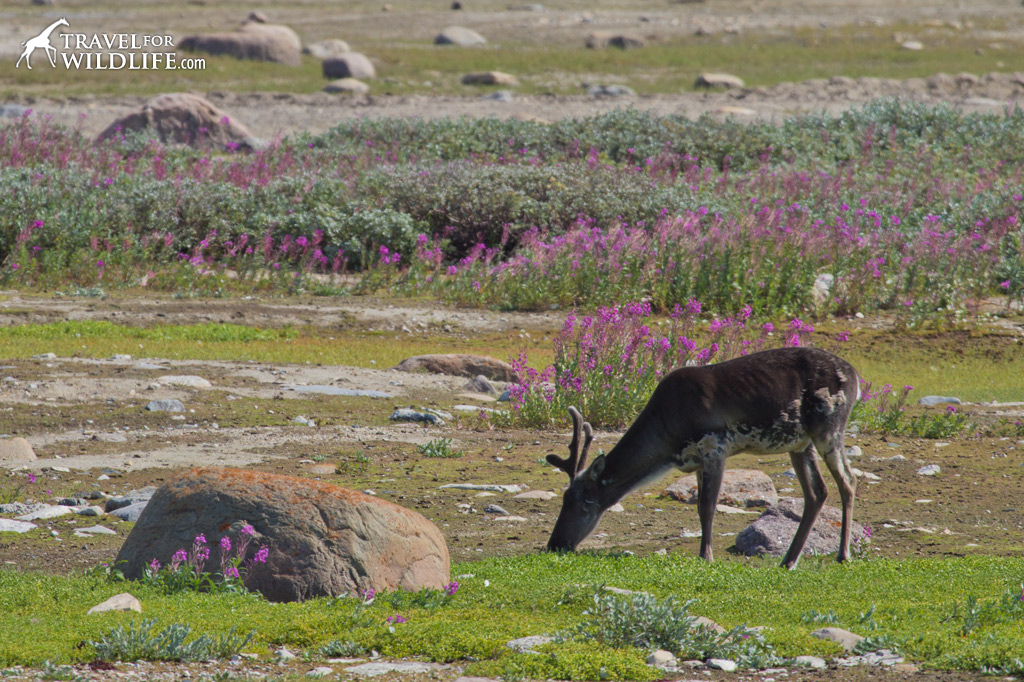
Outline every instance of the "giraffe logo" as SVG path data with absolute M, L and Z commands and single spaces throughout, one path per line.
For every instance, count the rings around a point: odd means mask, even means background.
M 57 50 L 50 44 L 50 34 L 60 26 L 68 27 L 69 24 L 66 18 L 60 18 L 49 26 L 38 35 L 22 43 L 24 50 L 21 55 L 16 64 L 16 68 L 20 67 L 22 60 L 24 60 L 27 67 L 31 70 L 30 58 L 32 53 L 37 49 L 42 48 L 46 54 L 52 66 L 56 68 L 56 60 Z

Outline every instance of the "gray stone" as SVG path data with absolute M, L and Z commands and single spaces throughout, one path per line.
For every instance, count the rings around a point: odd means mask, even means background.
M 949 404 L 958 405 L 962 404 L 961 400 L 957 397 L 947 396 L 930 395 L 922 397 L 919 401 L 919 405 L 927 406 L 931 406 L 943 404 Z
M 625 50 L 643 47 L 646 45 L 646 40 L 641 36 L 629 34 L 619 34 L 607 32 L 595 32 L 588 35 L 585 40 L 586 47 L 592 49 L 599 49 L 613 47 Z
M 22 106 L 10 104 L 0 105 L 0 118 L 19 118 L 24 116 L 30 110 L 27 108 Z
M 821 306 L 827 305 L 830 301 L 835 279 L 834 275 L 827 273 L 821 273 L 816 277 L 811 291 L 812 299 L 816 305 Z
M 117 535 L 116 531 L 101 525 L 93 526 L 79 529 L 79 532 L 95 535 Z
M 367 94 L 370 90 L 370 86 L 355 78 L 347 77 L 335 80 L 324 86 L 323 91 L 328 93 L 335 94 L 343 93 L 346 94 Z
M 122 507 L 108 513 L 113 516 L 127 522 L 137 522 L 141 515 L 148 505 L 148 501 L 141 501 L 125 507 Z
M 434 39 L 435 45 L 453 45 L 463 47 L 472 47 L 486 44 L 487 40 L 477 32 L 460 26 L 450 26 L 441 31 Z
M 454 489 L 478 491 L 500 492 L 507 493 L 518 493 L 524 490 L 525 486 L 514 484 L 476 484 L 456 483 L 454 484 L 445 484 L 438 487 L 441 489 Z
M 845 455 L 849 458 L 858 458 L 862 456 L 862 449 L 858 446 L 855 445 L 848 448 Z
M 301 66 L 301 42 L 295 32 L 289 27 L 257 22 L 244 23 L 237 31 L 184 36 L 178 43 L 180 50 L 200 52 L 215 55 L 225 55 L 246 60 L 269 61 L 291 66 Z
M 504 516 L 508 516 L 511 514 L 509 512 L 500 506 L 495 504 L 489 504 L 485 506 L 484 511 L 485 513 L 496 514 Z
M 294 391 L 298 393 L 361 397 L 386 398 L 392 398 L 393 396 L 385 392 L 374 390 L 349 389 L 326 385 L 286 385 L 282 387 L 285 390 Z
M 879 649 L 879 650 L 866 653 L 862 655 L 841 658 L 836 660 L 837 665 L 844 667 L 850 667 L 860 665 L 893 667 L 900 666 L 905 660 L 902 656 L 888 649 Z
M 113 362 L 124 363 L 132 361 L 132 356 L 128 354 L 115 354 L 109 359 Z
M 514 496 L 514 499 L 526 499 L 549 500 L 558 496 L 555 492 L 549 491 L 536 490 L 534 491 L 529 491 L 518 494 Z
M 201 388 L 205 389 L 212 388 L 212 384 L 205 378 L 195 375 L 167 375 L 157 378 L 161 383 L 167 385 L 191 388 Z
M 184 412 L 185 410 L 184 404 L 180 400 L 174 399 L 151 400 L 146 406 L 145 410 L 152 412 Z
M 306 45 L 302 50 L 303 54 L 308 54 L 314 58 L 323 60 L 340 56 L 352 50 L 346 41 L 339 39 L 328 39 Z
M 431 354 L 409 357 L 391 369 L 406 372 L 423 372 L 471 378 L 482 375 L 493 381 L 513 382 L 518 380 L 518 376 L 510 364 L 490 357 L 470 354 Z
M 746 85 L 741 78 L 730 74 L 722 73 L 709 73 L 701 73 L 696 80 L 695 85 L 696 88 L 724 88 L 728 89 L 737 88 L 742 88 Z
M 509 402 L 511 398 L 510 397 L 510 389 L 506 388 L 500 395 L 498 398 L 498 402 Z
M 75 510 L 69 507 L 54 505 L 47 505 L 43 507 L 22 515 L 15 517 L 17 520 L 26 521 L 44 520 L 58 517 L 73 513 Z
M 35 509 L 41 508 L 47 505 L 39 504 L 31 505 L 20 502 L 13 502 L 11 503 L 0 504 L 0 514 L 21 515 L 26 514 Z
M 931 464 L 922 467 L 918 469 L 917 474 L 923 476 L 935 476 L 941 473 L 941 467 L 935 464 Z
M 141 502 L 147 502 L 152 498 L 157 489 L 155 486 L 146 486 L 146 487 L 128 492 L 123 495 L 116 496 L 108 499 L 105 503 L 104 509 L 107 513 Z
M 132 611 L 142 613 L 142 607 L 141 602 L 135 597 L 129 593 L 121 593 L 110 598 L 88 610 L 87 614 L 91 614 L 109 612 L 123 612 Z
M 308 677 L 315 678 L 319 678 L 334 674 L 334 669 L 328 666 L 319 666 L 307 672 L 306 675 Z
M 806 656 L 797 656 L 793 662 L 794 666 L 799 667 L 805 667 L 815 669 L 823 669 L 827 667 L 827 663 L 824 659 L 814 656 L 804 655 Z
M 778 495 L 769 476 L 762 471 L 736 469 L 725 470 L 719 500 L 723 504 L 744 508 L 759 507 L 768 507 L 778 503 Z M 664 490 L 664 494 L 690 504 L 697 504 L 697 481 L 695 475 L 686 475 L 674 482 Z
M 659 649 L 653 652 L 647 657 L 646 662 L 647 664 L 657 668 L 674 668 L 678 662 L 675 656 L 669 651 Z
M 540 646 L 554 641 L 554 638 L 549 636 L 528 636 L 512 640 L 506 643 L 507 647 L 521 653 L 531 653 L 536 654 L 540 652 L 534 651 L 534 647 Z
M 440 426 L 445 424 L 443 419 L 437 415 L 427 412 L 422 412 L 407 408 L 398 408 L 390 415 L 389 420 L 394 421 L 421 423 Z
M 736 662 L 726 659 L 721 659 L 714 658 L 706 660 L 707 667 L 716 670 L 720 670 L 726 672 L 733 672 L 737 670 L 738 666 Z
M 19 437 L 0 440 L 0 465 L 9 465 L 20 464 L 38 459 L 31 445 L 25 438 Z
M 77 515 L 89 517 L 98 517 L 104 515 L 105 513 L 104 509 L 98 506 L 86 506 L 75 510 Z
M 163 366 L 151 363 L 144 362 L 140 362 L 133 365 L 133 369 L 143 371 L 165 371 L 168 369 Z
M 488 71 L 486 72 L 476 72 L 465 74 L 461 80 L 462 84 L 467 85 L 488 85 L 515 86 L 519 84 L 518 79 L 514 76 L 505 72 L 495 71 Z
M 368 677 L 374 677 L 391 673 L 420 674 L 433 672 L 445 669 L 447 666 L 435 663 L 417 662 L 370 662 L 359 665 L 345 668 L 345 671 L 357 675 Z
M 255 554 L 259 545 L 269 549 L 265 564 L 256 564 L 247 577 L 247 586 L 272 601 L 297 601 L 323 596 L 357 595 L 365 591 L 440 589 L 450 582 L 449 554 L 444 538 L 436 526 L 421 515 L 387 501 L 320 481 L 239 469 L 198 468 L 176 476 L 156 492 L 123 545 L 115 561 L 129 580 L 139 577 L 153 557 L 166 564 L 177 550 L 190 547 L 198 534 L 203 534 L 214 547 L 231 528 L 249 524 L 256 532 L 248 553 Z
M 835 627 L 824 627 L 811 632 L 810 635 L 819 639 L 838 643 L 848 652 L 853 650 L 858 643 L 864 639 L 864 637 L 843 629 Z
M 781 557 L 787 550 L 799 524 L 803 511 L 803 498 L 782 499 L 778 504 L 768 508 L 762 515 L 736 536 L 736 548 L 744 555 L 757 555 L 766 554 Z M 826 505 L 822 509 L 810 533 L 804 550 L 804 554 L 825 554 L 834 553 L 838 549 L 841 524 L 841 513 L 839 509 Z M 851 539 L 864 538 L 864 530 L 862 525 L 852 522 Z
M 485 375 L 477 375 L 463 386 L 463 390 L 481 394 L 492 395 L 497 394 L 497 390 Z
M 4 532 L 25 533 L 33 529 L 37 528 L 37 525 L 26 521 L 7 519 L 0 518 L 0 532 Z
M 587 88 L 587 94 L 591 96 L 600 97 L 612 97 L 635 96 L 636 92 L 631 88 L 627 86 L 618 84 L 609 84 L 605 85 L 594 85 Z
M 322 72 L 325 77 L 335 79 L 351 78 L 365 80 L 376 78 L 375 69 L 371 61 L 364 54 L 356 52 L 348 52 L 322 61 Z
M 50 361 L 55 360 L 59 357 L 55 353 L 51 352 L 46 353 L 38 354 L 31 356 L 31 360 L 44 361 Z
M 515 99 L 513 93 L 507 90 L 498 90 L 481 96 L 479 100 L 488 101 L 495 101 L 505 103 L 511 102 Z
M 694 622 L 695 625 L 712 631 L 718 634 L 725 634 L 726 629 L 714 621 L 704 616 L 698 616 Z

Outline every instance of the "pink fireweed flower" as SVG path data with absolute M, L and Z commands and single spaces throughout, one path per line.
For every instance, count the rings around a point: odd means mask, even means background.
M 406 618 L 399 614 L 392 615 L 394 616 L 389 616 L 386 620 L 387 623 L 392 624 L 400 624 L 408 622 Z
M 230 552 L 232 545 L 231 541 L 229 537 L 225 536 L 225 537 L 221 538 L 219 545 L 223 552 Z
M 162 566 L 161 562 L 158 559 L 154 558 L 151 561 L 148 566 L 150 572 L 155 573 L 159 572 Z
M 26 477 L 29 483 L 35 483 L 37 479 L 37 476 L 32 473 L 27 473 Z
M 256 553 L 253 558 L 253 563 L 266 563 L 267 559 L 269 555 L 269 548 L 265 546 L 259 549 Z
M 246 523 L 239 531 L 241 535 L 253 536 L 255 535 L 255 531 L 254 527 Z
M 224 569 L 224 573 L 225 577 L 234 578 L 239 578 L 240 574 L 238 568 L 233 566 L 229 566 Z
M 449 596 L 453 596 L 457 591 L 459 587 L 459 583 L 457 581 L 453 581 L 443 586 L 443 591 Z
M 1004 288 L 1005 289 L 1009 289 L 1011 283 L 1009 279 L 1000 283 L 1000 287 Z
M 195 537 L 194 544 L 197 545 L 202 545 L 207 543 L 207 540 L 204 534 L 200 534 Z
M 374 598 L 376 594 L 374 588 L 368 588 L 363 591 L 362 596 L 365 602 L 371 602 Z

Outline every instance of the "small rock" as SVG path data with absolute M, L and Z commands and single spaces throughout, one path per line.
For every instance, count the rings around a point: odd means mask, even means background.
M 504 516 L 509 516 L 510 514 L 508 511 L 498 505 L 494 504 L 488 504 L 484 509 L 485 513 L 496 514 Z
M 463 390 L 488 395 L 492 395 L 497 394 L 497 390 L 485 375 L 477 375 L 463 386 Z
M 549 500 L 558 496 L 555 492 L 549 491 L 535 490 L 537 491 L 529 491 L 518 494 L 514 496 L 514 499 L 526 499 Z
M 51 361 L 57 359 L 57 355 L 52 352 L 43 353 L 31 356 L 31 360 L 44 361 Z
M 114 354 L 110 359 L 111 361 L 116 362 L 129 362 L 132 360 L 132 356 L 128 354 Z
M 184 412 L 185 408 L 182 402 L 176 399 L 162 399 L 160 400 L 154 400 L 149 402 L 145 409 L 151 412 Z
M 840 628 L 832 627 L 825 627 L 811 632 L 810 635 L 819 639 L 835 642 L 839 644 L 847 651 L 852 651 L 858 643 L 864 639 L 864 637 Z
M 278 660 L 283 661 L 289 661 L 293 660 L 297 658 L 296 654 L 295 654 L 285 647 L 282 647 L 277 653 Z
M 624 507 L 621 503 L 617 503 L 609 507 L 607 511 L 615 513 L 621 513 L 625 511 Z
M 128 522 L 136 522 L 148 504 L 148 501 L 142 501 L 128 506 L 117 509 L 108 513 L 112 516 Z
M 733 672 L 737 670 L 738 666 L 736 662 L 726 659 L 719 659 L 711 658 L 706 663 L 707 667 L 712 669 L 719 670 L 726 672 Z
M 347 672 L 366 677 L 373 677 L 390 673 L 407 673 L 411 674 L 430 673 L 447 668 L 441 664 L 420 662 L 384 662 L 372 662 L 350 667 L 343 669 Z
M 36 454 L 30 444 L 25 438 L 19 437 L 0 440 L 0 464 L 6 464 L 21 463 L 37 459 Z
M 778 503 L 778 495 L 769 476 L 758 470 L 725 470 L 719 498 L 721 503 L 741 508 L 768 507 Z M 697 480 L 695 474 L 682 477 L 664 489 L 664 495 L 692 504 L 697 504 Z
M 320 60 L 337 57 L 343 54 L 351 51 L 349 44 L 343 40 L 337 39 L 328 39 L 306 45 L 303 49 L 302 52 Z
M 22 521 L 0 518 L 0 532 L 4 532 L 25 533 L 38 527 L 37 525 L 26 521 Z
M 506 643 L 507 647 L 521 653 L 540 653 L 533 650 L 534 647 L 540 646 L 554 641 L 554 637 L 544 636 L 528 636 L 512 640 Z
M 918 469 L 917 474 L 923 476 L 933 476 L 937 475 L 941 473 L 941 467 L 935 464 L 931 464 L 922 467 Z
M 591 96 L 600 97 L 612 97 L 635 96 L 636 92 L 631 88 L 627 86 L 618 84 L 610 84 L 606 85 L 595 85 L 587 88 L 587 94 Z
M 486 101 L 493 101 L 505 103 L 511 102 L 515 99 L 513 93 L 508 90 L 498 90 L 481 96 L 479 100 Z
M 726 632 L 726 629 L 712 620 L 704 616 L 698 616 L 694 622 L 694 624 L 712 631 L 718 634 L 722 634 Z
M 352 94 L 367 94 L 370 90 L 370 86 L 355 78 L 347 77 L 339 79 L 333 81 L 325 86 L 322 91 L 333 94 L 341 93 Z
M 927 406 L 931 406 L 943 404 L 951 404 L 958 405 L 962 404 L 961 400 L 958 397 L 946 396 L 931 395 L 922 397 L 919 401 L 919 405 Z
M 212 388 L 212 383 L 202 377 L 194 375 L 167 375 L 159 377 L 159 381 L 163 384 L 190 388 L 201 388 L 205 389 Z
M 322 62 L 322 72 L 325 77 L 335 79 L 352 78 L 362 80 L 372 79 L 376 77 L 375 68 L 369 58 L 358 52 L 347 52 L 337 56 L 326 59 Z
M 659 649 L 653 652 L 647 657 L 646 662 L 647 664 L 657 668 L 675 668 L 678 662 L 675 656 L 669 651 Z
M 815 669 L 823 669 L 827 667 L 827 664 L 825 660 L 815 656 L 804 655 L 806 656 L 797 656 L 793 662 L 794 666 L 799 667 L 807 667 Z
M 125 612 L 129 611 L 142 612 L 142 606 L 140 601 L 135 597 L 129 593 L 122 593 L 112 597 L 88 610 L 87 614 L 101 613 L 114 611 L 119 612 Z
M 846 454 L 847 458 L 858 458 L 862 456 L 862 449 L 858 446 L 854 445 L 847 449 Z
M 99 534 L 112 535 L 117 535 L 116 531 L 101 525 L 98 525 L 79 529 L 80 532 L 95 535 Z
M 30 521 L 50 519 L 73 513 L 73 509 L 69 507 L 53 505 L 47 505 L 28 513 L 15 517 L 19 521 Z
M 488 85 L 515 86 L 519 84 L 518 79 L 514 76 L 510 74 L 498 71 L 489 71 L 487 72 L 477 72 L 465 74 L 461 80 L 462 84 L 469 85 Z
M 148 501 L 152 498 L 157 489 L 155 486 L 147 486 L 136 490 L 133 490 L 123 495 L 113 497 L 107 500 L 105 504 L 105 511 L 109 513 L 118 509 L 124 508 L 139 502 Z
M 441 489 L 454 489 L 508 493 L 518 493 L 523 491 L 527 487 L 519 484 L 475 484 L 455 483 L 453 484 L 445 484 L 438 487 Z
M 388 417 L 392 421 L 413 422 L 441 426 L 445 423 L 443 419 L 437 415 L 427 412 L 421 412 L 407 408 L 398 408 Z
M 500 395 L 498 398 L 498 402 L 510 402 L 510 389 L 506 388 Z
M 901 48 L 905 50 L 912 51 L 920 51 L 924 49 L 924 46 L 922 42 L 914 40 L 908 40 L 901 43 Z
M 97 517 L 101 516 L 105 514 L 103 508 L 96 506 L 87 506 L 75 511 L 78 515 L 90 517 Z
M 724 88 L 729 89 L 746 87 L 744 82 L 740 77 L 725 73 L 702 73 L 697 77 L 694 88 Z
M 434 44 L 439 45 L 453 45 L 463 47 L 471 47 L 486 44 L 487 40 L 478 33 L 470 29 L 458 26 L 451 26 L 446 28 L 434 38 Z
M 499 515 L 494 518 L 495 521 L 512 522 L 524 522 L 528 520 L 524 517 L 514 515 L 502 516 Z
M 325 677 L 334 673 L 333 667 L 325 666 L 321 666 L 308 671 L 306 674 L 307 677 L 316 678 L 320 678 Z
M 167 368 L 156 364 L 143 362 L 140 362 L 133 365 L 133 369 L 143 371 L 166 371 Z

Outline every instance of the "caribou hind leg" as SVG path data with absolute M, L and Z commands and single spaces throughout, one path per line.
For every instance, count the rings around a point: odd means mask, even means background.
M 827 497 L 827 488 L 817 462 L 817 453 L 813 443 L 809 443 L 803 450 L 791 452 L 790 457 L 798 480 L 803 491 L 804 503 L 800 524 L 782 563 L 783 568 L 793 569 L 797 564 L 811 529 Z
M 842 506 L 842 520 L 840 546 L 837 555 L 837 561 L 843 562 L 849 559 L 849 551 L 851 536 L 853 510 L 856 486 L 856 479 L 853 475 L 846 457 L 843 445 L 843 434 L 841 431 L 823 446 L 824 459 L 839 489 Z

